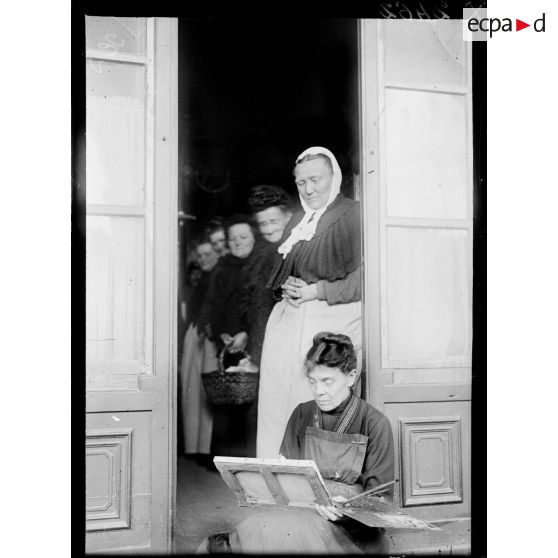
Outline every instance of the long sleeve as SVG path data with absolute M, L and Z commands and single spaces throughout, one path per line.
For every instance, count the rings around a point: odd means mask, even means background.
M 394 446 L 391 426 L 387 417 L 383 416 L 372 427 L 368 435 L 369 439 L 367 447 L 365 460 L 362 475 L 362 482 L 366 490 L 390 481 L 394 479 Z
M 214 340 L 219 340 L 219 336 L 223 333 L 229 333 L 232 335 L 237 332 L 230 332 L 226 331 L 226 317 L 227 303 L 226 276 L 220 269 L 215 278 L 215 287 L 210 302 L 210 321 L 212 333 Z
M 239 304 L 238 269 L 232 266 L 223 264 L 219 262 L 212 275 L 208 289 L 208 293 L 206 298 L 207 302 L 202 308 L 202 325 L 210 323 L 212 334 L 212 340 L 220 344 L 220 334 L 225 333 L 233 335 L 241 331 L 241 321 Z
M 317 282 L 318 300 L 326 300 L 329 305 L 348 303 L 361 300 L 361 270 L 359 266 L 357 269 L 347 275 L 345 278 L 334 281 L 321 280 Z
M 284 457 L 288 459 L 303 459 L 302 451 L 303 450 L 301 446 L 299 436 L 302 426 L 301 405 L 298 405 L 292 413 L 287 425 L 279 453 Z
M 200 309 L 199 324 L 200 329 L 203 330 L 207 324 L 211 324 L 213 308 L 213 302 L 217 292 L 217 286 L 216 281 L 220 270 L 217 266 L 210 274 L 206 293 Z

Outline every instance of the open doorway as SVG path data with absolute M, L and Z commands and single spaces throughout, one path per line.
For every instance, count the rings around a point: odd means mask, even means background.
M 343 174 L 342 193 L 351 199 L 358 195 L 359 146 L 358 87 L 358 29 L 356 20 L 304 19 L 235 20 L 234 24 L 224 18 L 179 19 L 179 109 L 178 200 L 179 215 L 178 318 L 178 363 L 180 368 L 187 322 L 188 296 L 196 277 L 192 242 L 202 234 L 210 220 L 217 216 L 226 218 L 237 213 L 249 213 L 248 200 L 251 188 L 259 184 L 279 185 L 297 199 L 291 171 L 297 155 L 311 145 L 327 146 L 337 157 Z M 183 434 L 189 411 L 178 403 L 177 434 L 177 511 L 175 525 L 175 550 L 194 551 L 206 535 L 233 527 L 248 511 L 237 509 L 234 497 L 211 466 L 210 456 L 186 454 Z

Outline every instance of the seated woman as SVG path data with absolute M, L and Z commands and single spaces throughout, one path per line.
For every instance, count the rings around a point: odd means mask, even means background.
M 299 404 L 290 417 L 281 446 L 281 456 L 291 459 L 311 459 L 316 463 L 332 497 L 339 501 L 394 479 L 394 447 L 391 427 L 387 417 L 366 402 L 355 396 L 351 389 L 356 379 L 356 355 L 350 338 L 344 335 L 323 332 L 315 335 L 312 346 L 306 355 L 305 374 L 314 400 Z M 367 527 L 343 516 L 336 508 L 316 505 L 316 510 L 259 510 L 240 523 L 225 541 L 224 533 L 209 539 L 207 550 L 258 553 L 383 553 L 382 530 Z

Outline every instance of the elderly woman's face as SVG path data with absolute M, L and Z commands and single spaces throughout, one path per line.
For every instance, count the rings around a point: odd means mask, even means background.
M 350 392 L 350 387 L 354 384 L 356 377 L 356 369 L 346 374 L 339 367 L 332 367 L 321 365 L 316 365 L 306 374 L 312 394 L 319 408 L 323 411 L 331 411 L 338 407 L 348 396 Z
M 291 213 L 284 211 L 279 207 L 275 206 L 276 207 L 270 207 L 255 214 L 255 219 L 258 225 L 259 230 L 265 240 L 269 242 L 279 242 L 287 223 L 291 217 Z
M 321 158 L 317 158 L 297 164 L 294 170 L 295 181 L 299 193 L 306 203 L 311 209 L 318 210 L 324 207 L 327 203 L 331 191 L 333 175 L 327 163 Z
M 239 258 L 246 258 L 251 252 L 255 243 L 255 238 L 250 225 L 244 223 L 241 223 L 230 226 L 228 230 L 228 237 L 229 249 L 233 255 Z

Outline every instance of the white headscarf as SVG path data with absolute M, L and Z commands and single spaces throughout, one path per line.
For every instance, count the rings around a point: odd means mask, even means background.
M 289 254 L 293 246 L 301 240 L 309 241 L 314 236 L 318 222 L 321 216 L 327 208 L 339 194 L 342 178 L 341 170 L 335 157 L 331 151 L 323 147 L 315 146 L 306 150 L 297 157 L 295 165 L 307 155 L 313 155 L 322 154 L 328 157 L 331 163 L 333 171 L 332 183 L 330 193 L 327 202 L 324 207 L 318 210 L 314 210 L 307 205 L 302 196 L 299 194 L 300 201 L 305 214 L 299 224 L 293 228 L 289 237 L 278 247 L 278 252 L 283 255 L 283 260 Z

